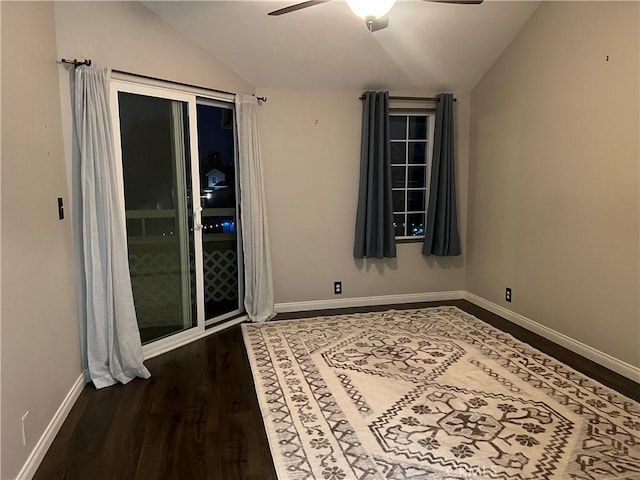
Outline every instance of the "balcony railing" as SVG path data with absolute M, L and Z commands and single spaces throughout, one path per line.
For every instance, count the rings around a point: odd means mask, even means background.
M 177 230 L 175 224 L 175 220 L 178 214 L 176 210 L 172 209 L 147 209 L 143 210 L 127 210 L 126 215 L 129 245 L 148 244 L 154 244 L 173 243 L 177 234 Z M 225 232 L 207 231 L 207 225 L 206 219 L 210 217 L 230 217 L 235 218 L 236 214 L 236 208 L 204 208 L 201 214 L 202 222 L 205 227 L 203 230 L 203 242 L 222 242 L 235 241 L 236 237 L 236 233 Z M 149 223 L 163 219 L 172 221 L 170 225 L 166 225 L 162 232 L 157 231 L 160 229 L 151 227 Z M 193 231 L 192 220 L 192 212 L 189 210 L 188 215 L 191 232 Z

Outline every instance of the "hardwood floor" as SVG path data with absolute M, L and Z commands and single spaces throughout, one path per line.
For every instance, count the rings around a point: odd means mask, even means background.
M 128 384 L 97 390 L 90 386 L 85 388 L 35 475 L 34 479 L 175 479 L 276 480 L 239 325 L 227 331 L 216 334 L 145 362 L 153 374 L 149 380 L 136 379 Z
M 236 326 L 145 362 L 153 374 L 149 380 L 137 379 L 124 386 L 120 385 L 101 390 L 89 386 L 84 389 L 36 473 L 34 479 L 151 479 L 276 480 L 276 476 L 270 454 L 240 328 Z M 578 370 L 640 402 L 640 386 L 631 381 L 468 302 L 460 301 L 369 307 L 367 311 L 446 305 L 454 305 L 530 344 Z M 364 308 L 280 314 L 277 319 L 296 318 L 357 312 Z

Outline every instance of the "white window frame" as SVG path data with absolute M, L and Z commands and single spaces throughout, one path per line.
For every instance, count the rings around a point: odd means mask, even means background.
M 407 147 L 405 150 L 405 185 L 401 188 L 392 188 L 393 191 L 404 190 L 404 211 L 394 210 L 393 214 L 404 214 L 406 219 L 408 214 L 407 210 L 408 204 L 408 191 L 424 190 L 421 188 L 410 188 L 407 186 L 409 166 L 425 166 L 425 208 L 424 212 L 426 225 L 426 211 L 428 206 L 430 186 L 431 169 L 433 152 L 433 144 L 435 128 L 435 109 L 412 109 L 390 108 L 389 113 L 389 118 L 394 116 L 413 117 L 427 117 L 427 139 L 408 139 L 409 132 L 407 124 L 406 134 L 404 139 L 390 140 L 390 143 L 404 143 Z M 425 152 L 426 160 L 426 164 L 409 164 L 408 160 L 408 143 L 416 141 L 421 142 L 426 141 L 427 147 Z M 403 243 L 420 242 L 424 240 L 424 235 L 418 236 L 405 235 L 395 237 L 396 241 Z

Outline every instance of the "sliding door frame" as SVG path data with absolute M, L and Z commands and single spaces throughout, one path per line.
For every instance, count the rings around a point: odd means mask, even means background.
M 242 322 L 248 319 L 240 305 L 238 311 L 209 320 L 205 319 L 204 298 L 203 247 L 202 241 L 203 237 L 201 212 L 198 150 L 197 107 L 198 103 L 231 108 L 234 113 L 235 164 L 237 169 L 237 141 L 235 119 L 235 109 L 232 95 L 211 95 L 205 90 L 195 89 L 191 90 L 183 86 L 134 76 L 126 74 L 118 75 L 114 74 L 111 81 L 110 101 L 117 170 L 117 188 L 123 213 L 125 211 L 124 180 L 122 150 L 120 128 L 118 93 L 123 92 L 188 103 L 189 140 L 189 161 L 191 166 L 192 212 L 193 225 L 187 225 L 193 228 L 195 278 L 196 326 L 143 345 L 143 354 L 147 359 L 188 343 L 201 337 Z M 239 268 L 239 291 L 243 288 L 242 275 Z M 239 228 L 238 237 L 239 252 L 242 252 L 241 235 Z M 208 329 L 205 334 L 205 326 L 215 324 L 215 328 Z M 239 200 L 237 200 L 237 211 L 239 214 Z M 235 317 L 224 322 L 230 316 Z
M 195 104 L 231 110 L 233 118 L 234 158 L 234 168 L 236 173 L 234 187 L 236 192 L 235 199 L 236 227 L 236 250 L 238 253 L 237 261 L 238 265 L 238 308 L 229 312 L 207 320 L 205 313 L 205 326 L 216 325 L 230 318 L 236 317 L 245 313 L 244 306 L 244 273 L 242 253 L 243 249 L 242 242 L 242 228 L 240 220 L 240 203 L 238 143 L 235 104 L 228 101 L 223 101 L 198 95 Z M 204 277 L 201 290 L 204 296 Z M 204 306 L 204 297 L 200 300 Z M 199 274 L 204 274 L 199 268 Z M 203 246 L 202 251 L 205 251 Z

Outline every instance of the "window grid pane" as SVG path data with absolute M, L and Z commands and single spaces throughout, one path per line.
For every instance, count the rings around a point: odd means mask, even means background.
M 392 181 L 394 221 L 394 229 L 396 238 L 408 238 L 424 236 L 424 225 L 427 196 L 427 155 L 429 144 L 428 134 L 429 130 L 429 115 L 410 115 L 390 114 L 394 130 L 391 141 L 392 162 Z

